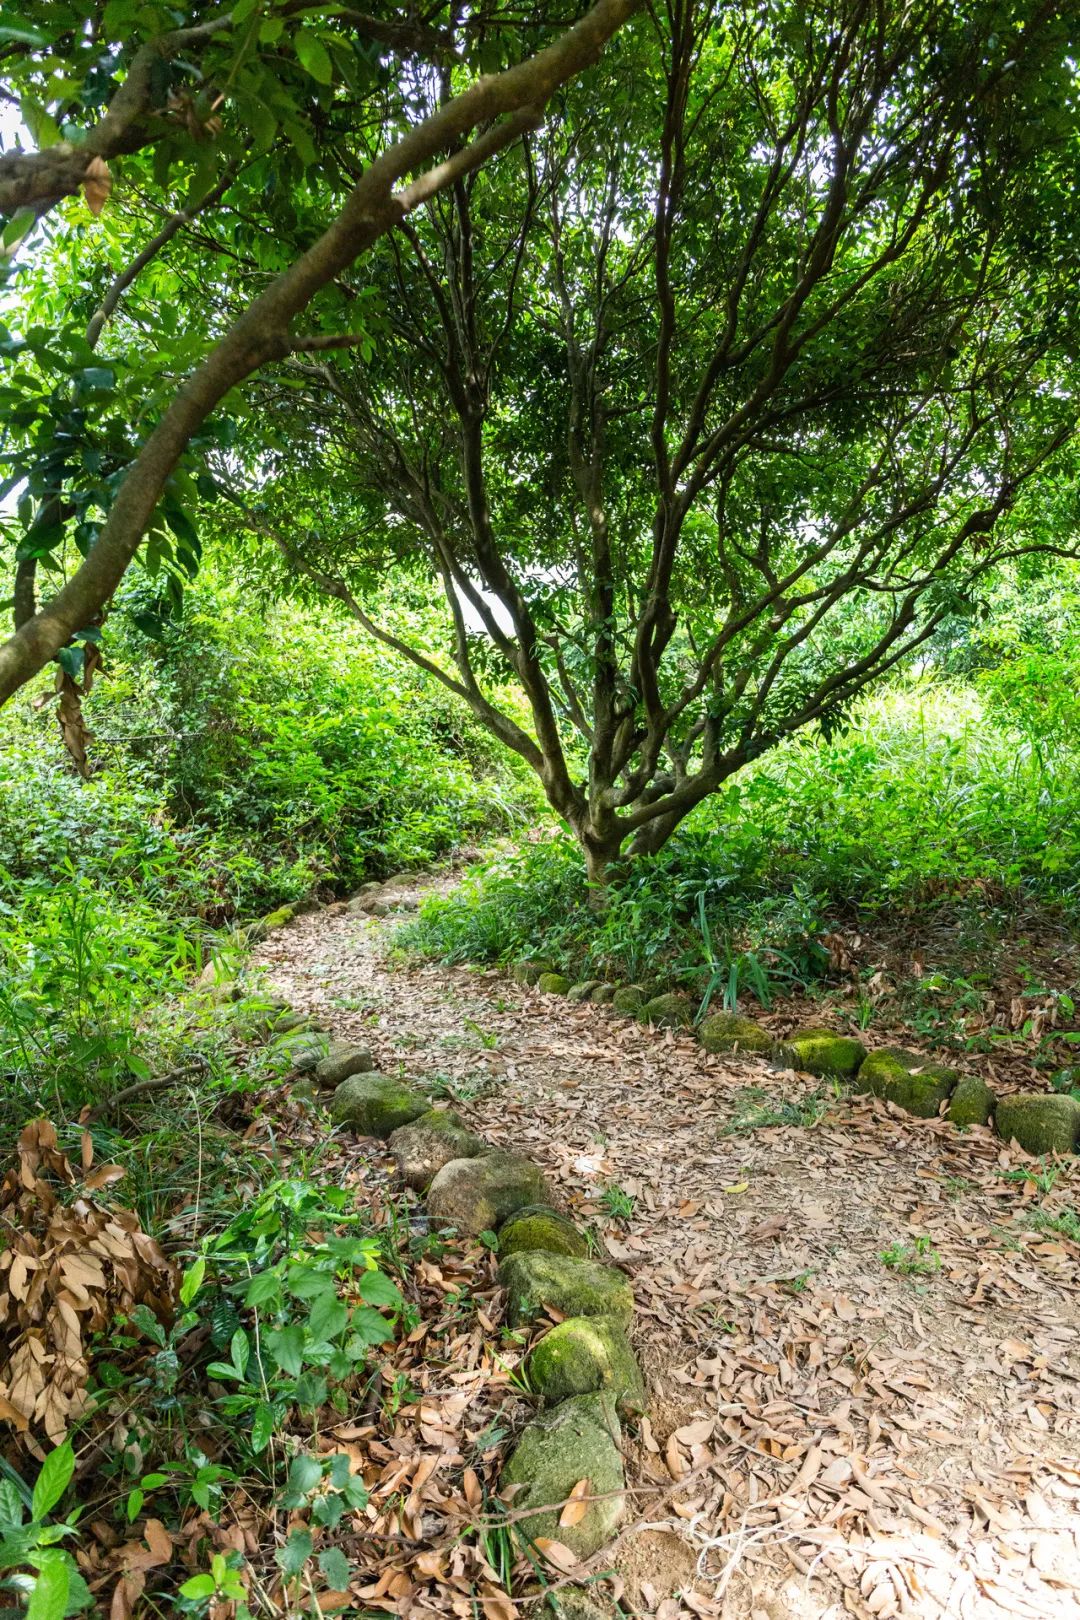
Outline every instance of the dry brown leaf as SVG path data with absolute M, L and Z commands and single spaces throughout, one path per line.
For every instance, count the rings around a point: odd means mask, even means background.
M 551 1538 L 537 1537 L 534 1543 L 536 1549 L 546 1561 L 565 1573 L 571 1573 L 578 1568 L 579 1560 L 576 1554 L 562 1542 Z
M 112 179 L 108 166 L 102 158 L 95 156 L 90 161 L 85 171 L 83 183 L 84 196 L 88 207 L 95 217 L 99 216 L 110 194 L 112 186 Z
M 591 1488 L 591 1481 L 586 1477 L 575 1483 L 569 1494 L 558 1521 L 559 1528 L 570 1528 L 581 1522 L 588 1510 L 587 1498 Z

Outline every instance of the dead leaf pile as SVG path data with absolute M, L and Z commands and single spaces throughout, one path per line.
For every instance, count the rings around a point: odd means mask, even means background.
M 0 1216 L 5 1234 L 0 1260 L 0 1419 L 13 1430 L 23 1448 L 39 1459 L 43 1456 L 42 1435 L 55 1446 L 63 1440 L 69 1424 L 86 1410 L 87 1346 L 90 1335 L 108 1328 L 114 1318 L 143 1303 L 161 1318 L 172 1314 L 177 1272 L 131 1210 L 99 1205 L 91 1195 L 124 1173 L 116 1164 L 93 1169 L 90 1133 L 84 1133 L 82 1179 L 59 1147 L 55 1128 L 47 1119 L 30 1121 L 19 1137 L 17 1166 L 9 1170 L 0 1186 Z

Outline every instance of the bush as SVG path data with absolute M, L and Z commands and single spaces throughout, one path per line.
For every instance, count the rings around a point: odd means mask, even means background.
M 1070 747 L 1040 748 L 1019 703 L 1000 675 L 989 703 L 972 687 L 904 684 L 866 704 L 852 728 L 830 740 L 802 737 L 750 770 L 694 813 L 660 854 L 615 873 L 603 910 L 591 909 L 580 853 L 571 839 L 556 836 L 479 867 L 455 895 L 428 901 L 416 922 L 398 936 L 406 947 L 450 961 L 506 961 L 526 954 L 575 973 L 647 982 L 675 979 L 732 1004 L 742 988 L 767 1001 L 776 983 L 807 982 L 822 973 L 829 957 L 818 941 L 831 923 L 842 920 L 865 926 L 919 909 L 970 904 L 1011 909 L 1032 900 L 1077 910 L 1080 886 L 1080 757 Z

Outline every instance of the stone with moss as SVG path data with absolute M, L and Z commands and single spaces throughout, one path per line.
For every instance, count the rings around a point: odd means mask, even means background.
M 293 1071 L 302 1074 L 311 1073 L 328 1054 L 331 1043 L 329 1037 L 323 1032 L 309 1027 L 286 1033 L 275 1040 L 273 1050 L 285 1058 Z
M 578 1394 L 539 1416 L 525 1428 L 502 1474 L 502 1487 L 518 1486 L 510 1501 L 513 1513 L 535 1506 L 539 1510 L 516 1520 L 515 1531 L 527 1541 L 558 1540 L 583 1560 L 601 1549 L 613 1536 L 625 1513 L 625 1481 L 615 1404 L 610 1394 Z M 588 1481 L 589 1502 L 582 1517 L 571 1525 L 559 1525 L 563 1504 L 582 1480 Z
M 576 1395 L 605 1391 L 611 1393 L 623 1415 L 639 1414 L 645 1410 L 646 1394 L 642 1372 L 622 1324 L 616 1317 L 573 1317 L 557 1324 L 531 1351 L 526 1361 L 525 1369 L 531 1389 L 552 1404 Z
M 554 972 L 542 973 L 537 981 L 537 986 L 542 993 L 566 996 L 572 987 L 569 978 L 564 975 Z
M 956 1071 L 927 1061 L 916 1054 L 896 1047 L 879 1049 L 868 1054 L 858 1071 L 855 1083 L 858 1090 L 871 1093 L 920 1118 L 937 1118 L 942 1105 L 950 1098 L 959 1077 Z
M 614 1011 L 635 1017 L 648 998 L 646 990 L 641 985 L 631 984 L 618 987 L 613 993 L 610 1003 Z
M 611 1604 L 600 1601 L 599 1588 L 569 1587 L 560 1586 L 549 1593 L 544 1612 L 545 1620 L 615 1620 L 616 1612 Z
M 1030 1093 L 999 1098 L 996 1104 L 994 1120 L 997 1132 L 1006 1142 L 1015 1140 L 1025 1152 L 1035 1156 L 1076 1151 L 1080 1145 L 1080 1101 L 1067 1095 Z
M 331 1103 L 331 1117 L 336 1125 L 348 1126 L 363 1135 L 387 1138 L 396 1130 L 426 1113 L 430 1107 L 429 1102 L 401 1082 L 388 1076 L 368 1074 L 356 1074 L 344 1080 L 335 1090 Z
M 508 1292 L 507 1321 L 511 1327 L 519 1327 L 551 1307 L 563 1317 L 612 1316 L 625 1324 L 633 1311 L 633 1294 L 627 1278 L 618 1270 L 586 1259 L 541 1251 L 512 1253 L 499 1264 L 499 1280 Z
M 406 1185 L 423 1192 L 442 1168 L 452 1160 L 476 1158 L 488 1152 L 490 1147 L 482 1138 L 471 1132 L 455 1111 L 432 1109 L 394 1131 L 389 1138 L 389 1146 L 397 1162 L 399 1172 Z
M 784 1044 L 784 1055 L 790 1062 L 792 1067 L 816 1076 L 848 1079 L 854 1077 L 867 1057 L 867 1049 L 858 1039 L 841 1035 L 825 1027 L 816 1026 L 793 1033 Z
M 570 1219 L 553 1209 L 542 1206 L 527 1206 L 511 1214 L 498 1230 L 498 1251 L 500 1258 L 519 1252 L 541 1251 L 582 1257 L 588 1255 L 588 1243 L 584 1236 Z
M 955 1126 L 987 1125 L 994 1111 L 996 1098 L 993 1090 L 978 1076 L 964 1076 L 958 1082 L 951 1096 L 946 1116 Z
M 371 1072 L 374 1068 L 374 1061 L 369 1048 L 351 1042 L 333 1041 L 326 1054 L 316 1065 L 314 1071 L 314 1083 L 322 1089 L 332 1090 L 354 1075 Z
M 510 964 L 509 973 L 512 980 L 519 984 L 527 986 L 535 985 L 541 976 L 552 971 L 550 963 L 527 959 L 523 959 Z
M 580 981 L 572 985 L 567 993 L 568 999 L 574 1002 L 583 1002 L 590 999 L 593 991 L 599 986 L 601 981 L 594 979 Z
M 616 983 L 602 982 L 595 987 L 589 997 L 591 1004 L 603 1005 L 611 1003 L 619 987 Z
M 651 998 L 641 1006 L 638 1015 L 642 1021 L 664 1028 L 687 1028 L 692 1022 L 692 1010 L 686 997 L 678 992 L 665 992 Z
M 743 1051 L 759 1053 L 772 1051 L 775 1043 L 772 1036 L 753 1019 L 729 1012 L 719 1012 L 711 1015 L 703 1020 L 698 1029 L 699 1041 L 706 1051 L 713 1053 Z
M 427 1203 L 430 1220 L 436 1225 L 454 1227 L 460 1234 L 472 1236 L 498 1228 L 515 1211 L 527 1205 L 550 1205 L 552 1201 L 550 1190 L 540 1169 L 529 1160 L 510 1152 L 494 1151 L 479 1157 L 453 1160 L 444 1165 L 434 1178 L 428 1191 Z

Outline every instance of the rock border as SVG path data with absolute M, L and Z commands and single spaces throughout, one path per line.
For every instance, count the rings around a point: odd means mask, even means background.
M 921 1119 L 945 1118 L 960 1130 L 972 1125 L 986 1126 L 1030 1155 L 1080 1153 L 1080 1101 L 1066 1093 L 1025 1092 L 999 1096 L 986 1082 L 919 1053 L 889 1045 L 869 1050 L 859 1039 L 819 1025 L 797 1030 L 780 1043 L 756 1019 L 729 1012 L 712 1013 L 695 1023 L 689 999 L 678 990 L 650 994 L 643 986 L 600 984 L 597 980 L 577 983 L 533 960 L 508 965 L 509 976 L 520 985 L 534 986 L 542 993 L 563 996 L 571 1002 L 605 1005 L 609 1011 L 661 1029 L 677 1029 L 693 1034 L 707 1053 L 749 1054 L 814 1075 L 850 1083 L 856 1092 L 874 1095 Z

